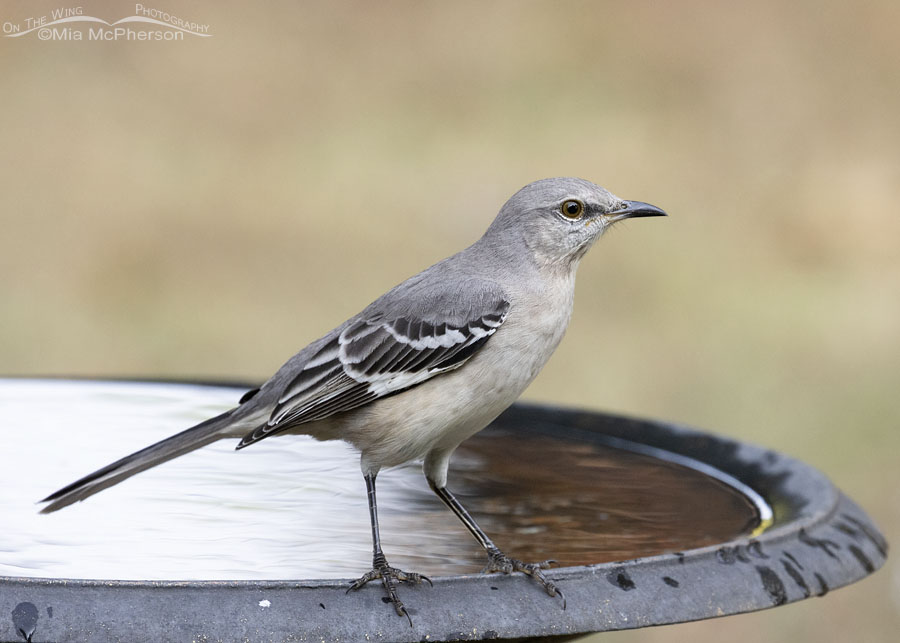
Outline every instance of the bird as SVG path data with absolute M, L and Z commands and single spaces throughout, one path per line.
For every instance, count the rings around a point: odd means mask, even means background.
M 510 196 L 483 235 L 470 246 L 400 283 L 355 315 L 293 355 L 267 382 L 243 395 L 236 407 L 94 471 L 44 498 L 41 514 L 57 511 L 150 468 L 221 439 L 238 438 L 238 451 L 277 434 L 305 434 L 319 440 L 343 440 L 357 449 L 365 485 L 372 533 L 373 568 L 348 586 L 348 593 L 378 579 L 397 615 L 412 621 L 396 590 L 401 582 L 414 586 L 430 578 L 390 566 L 381 547 L 376 496 L 376 478 L 382 470 L 421 459 L 426 483 L 472 534 L 488 555 L 484 573 L 524 573 L 536 581 L 548 595 L 566 601 L 559 587 L 543 573 L 554 561 L 526 563 L 502 552 L 447 487 L 450 457 L 459 444 L 482 429 L 514 402 L 537 375 L 562 340 L 572 313 L 576 270 L 588 250 L 613 225 L 628 218 L 666 216 L 664 210 L 644 202 L 625 200 L 580 177 L 538 179 Z

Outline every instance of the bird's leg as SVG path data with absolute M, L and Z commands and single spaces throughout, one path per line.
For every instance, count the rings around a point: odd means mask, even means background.
M 546 577 L 542 571 L 557 561 L 549 560 L 537 563 L 527 563 L 508 557 L 498 548 L 451 492 L 445 487 L 439 487 L 429 478 L 429 484 L 437 496 L 448 506 L 467 528 L 485 550 L 488 556 L 488 563 L 481 573 L 501 572 L 507 574 L 518 571 L 526 574 L 540 583 L 550 597 L 559 596 L 563 602 L 563 610 L 566 606 L 566 600 L 560 588 Z
M 375 487 L 376 474 L 366 474 L 365 478 L 373 544 L 373 569 L 352 583 L 347 592 L 359 589 L 372 580 L 381 579 L 389 600 L 394 607 L 398 615 L 406 617 L 412 627 L 411 618 L 396 592 L 395 581 L 405 582 L 409 584 L 417 584 L 423 580 L 431 584 L 431 580 L 423 575 L 415 573 L 408 573 L 396 568 L 389 566 L 382 550 L 379 531 Z

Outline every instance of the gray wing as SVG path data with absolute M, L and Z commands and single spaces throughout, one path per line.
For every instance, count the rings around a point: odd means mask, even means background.
M 311 355 L 296 375 L 290 379 L 278 398 L 268 422 L 244 437 L 236 448 L 242 448 L 269 436 L 297 426 L 362 406 L 382 397 L 405 390 L 440 374 L 460 367 L 487 342 L 505 320 L 510 304 L 502 295 L 482 292 L 474 293 L 469 307 L 456 305 L 454 312 L 442 306 L 441 297 L 430 297 L 412 302 L 401 315 L 397 309 L 403 306 L 392 305 L 395 315 L 378 309 L 378 301 Z M 465 301 L 467 292 L 458 291 Z

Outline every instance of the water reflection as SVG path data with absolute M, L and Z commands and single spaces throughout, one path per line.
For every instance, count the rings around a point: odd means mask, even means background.
M 0 425 L 5 445 L 0 460 L 0 575 L 118 579 L 270 579 L 355 577 L 370 566 L 370 543 L 364 487 L 355 452 L 341 443 L 319 443 L 304 437 L 276 437 L 237 453 L 231 440 L 217 443 L 148 471 L 83 502 L 50 515 L 38 515 L 35 500 L 94 469 L 233 405 L 243 391 L 234 388 L 152 383 L 0 380 Z M 522 559 L 554 558 L 567 565 L 620 560 L 721 542 L 750 531 L 758 520 L 754 506 L 733 489 L 698 472 L 644 456 L 598 446 L 493 431 L 480 434 L 460 447 L 451 465 L 450 487 L 501 547 Z M 476 571 L 484 564 L 482 552 L 458 521 L 429 491 L 418 465 L 407 465 L 379 476 L 379 508 L 386 554 L 393 565 L 435 576 Z

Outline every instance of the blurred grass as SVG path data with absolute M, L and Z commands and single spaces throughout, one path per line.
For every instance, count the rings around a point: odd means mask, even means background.
M 900 384 L 900 73 L 900 5 L 889 0 L 857 3 L 767 1 L 744 5 L 708 2 L 305 3 L 153 5 L 210 25 L 214 37 L 176 42 L 40 42 L 36 38 L 0 39 L 0 196 L 0 372 L 11 374 L 134 375 L 262 380 L 290 355 L 395 283 L 477 238 L 505 199 L 523 184 L 543 176 L 576 175 L 600 182 L 621 196 L 664 206 L 670 219 L 631 222 L 603 240 L 581 267 L 575 317 L 560 350 L 527 394 L 527 398 L 678 420 L 784 450 L 823 469 L 870 513 L 891 540 L 900 526 L 898 403 Z M 747 616 L 608 636 L 603 640 L 651 641 L 686 636 L 696 640 L 893 640 L 900 626 L 900 568 L 891 560 L 875 577 L 818 600 Z M 56 3 L 4 2 L 0 22 L 43 13 Z M 130 13 L 130 5 L 94 2 L 84 8 L 111 21 Z

